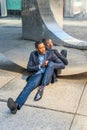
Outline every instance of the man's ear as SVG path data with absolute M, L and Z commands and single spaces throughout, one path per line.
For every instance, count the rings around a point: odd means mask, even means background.
M 37 47 L 36 50 L 37 51 L 38 51 Z

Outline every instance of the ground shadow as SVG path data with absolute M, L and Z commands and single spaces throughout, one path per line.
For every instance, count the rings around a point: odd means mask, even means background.
M 14 72 L 19 73 L 24 73 L 22 72 L 26 71 L 26 69 L 10 61 L 9 62 L 1 63 L 0 64 L 0 69 L 3 70 Z
M 85 72 L 81 73 L 72 75 L 63 75 L 65 76 L 61 75 L 57 76 L 61 79 L 71 79 L 69 80 L 73 79 L 71 80 L 76 80 L 80 79 L 78 80 L 82 79 L 86 79 L 87 81 L 87 72 Z

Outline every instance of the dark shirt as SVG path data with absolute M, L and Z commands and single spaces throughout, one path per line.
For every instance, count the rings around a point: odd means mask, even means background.
M 50 49 L 47 47 L 46 46 L 46 50 L 53 51 L 59 59 L 61 59 L 65 65 L 68 65 L 68 61 L 66 57 L 59 53 L 57 49 Z

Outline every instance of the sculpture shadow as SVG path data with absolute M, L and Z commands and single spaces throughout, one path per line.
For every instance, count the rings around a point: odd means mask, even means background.
M 4 62 L 6 63 L 1 62 L 0 65 L 0 69 L 2 70 L 14 72 L 18 73 L 22 73 L 27 70 L 21 66 L 18 65 L 10 61 L 8 62 Z

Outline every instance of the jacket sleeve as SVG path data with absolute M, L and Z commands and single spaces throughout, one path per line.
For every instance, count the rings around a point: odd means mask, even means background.
M 57 69 L 64 69 L 65 67 L 64 63 L 63 62 L 60 58 L 58 58 L 56 54 L 53 52 L 52 54 L 51 52 L 53 59 L 52 57 L 53 61 L 54 63 L 55 61 L 54 67 Z
M 33 51 L 30 55 L 30 56 L 27 66 L 27 71 L 30 72 L 35 72 L 39 70 L 39 64 L 36 64 L 34 60 L 35 57 Z
M 54 49 L 54 53 L 58 56 L 57 57 L 61 59 L 65 65 L 68 65 L 68 61 L 63 55 L 58 52 L 58 50 Z

